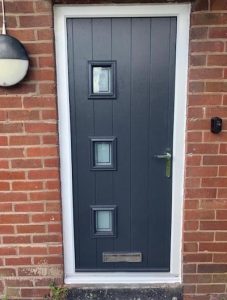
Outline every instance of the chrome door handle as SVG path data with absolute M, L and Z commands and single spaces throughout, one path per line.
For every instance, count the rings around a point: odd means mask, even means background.
M 165 174 L 167 178 L 170 178 L 171 176 L 172 159 L 172 154 L 168 151 L 166 151 L 166 152 L 162 154 L 154 155 L 155 158 L 161 159 L 165 159 L 166 161 L 166 170 Z
M 170 160 L 172 158 L 172 154 L 169 152 L 165 152 L 167 153 L 156 155 L 153 156 L 159 159 L 165 159 Z

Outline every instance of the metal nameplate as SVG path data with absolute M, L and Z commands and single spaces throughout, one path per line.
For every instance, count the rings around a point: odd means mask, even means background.
M 117 263 L 121 262 L 136 263 L 142 262 L 142 253 L 140 252 L 103 252 L 102 256 L 104 264 L 105 263 Z

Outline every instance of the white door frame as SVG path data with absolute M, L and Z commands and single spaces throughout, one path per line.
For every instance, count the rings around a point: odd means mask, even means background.
M 146 4 L 141 4 L 137 5 L 58 5 L 54 6 L 56 53 L 57 79 L 59 126 L 60 150 L 61 174 L 61 187 L 63 218 L 63 235 L 64 257 L 65 284 L 139 284 L 162 283 L 180 283 L 182 274 L 181 270 L 182 264 L 182 227 L 184 183 L 185 136 L 186 112 L 187 86 L 188 54 L 189 32 L 190 4 L 162 4 L 158 5 Z M 74 18 L 119 17 L 164 17 L 167 16 L 177 16 L 176 66 L 175 95 L 174 125 L 173 146 L 173 174 L 172 205 L 171 260 L 169 273 L 135 272 L 105 272 L 95 273 L 75 272 L 74 243 L 73 208 L 72 177 L 70 116 L 68 82 L 67 30 L 66 27 L 66 18 Z

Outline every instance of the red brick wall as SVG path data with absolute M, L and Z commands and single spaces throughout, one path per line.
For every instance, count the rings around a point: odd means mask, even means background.
M 31 68 L 25 81 L 16 87 L 8 89 L 0 89 L 0 239 L 0 295 L 7 291 L 10 299 L 41 299 L 48 291 L 48 287 L 52 279 L 61 284 L 63 275 L 62 252 L 61 217 L 59 184 L 59 163 L 57 129 L 57 114 L 56 103 L 52 8 L 51 0 L 7 0 L 6 7 L 9 33 L 17 37 L 25 44 L 31 59 Z M 184 272 L 185 300 L 221 300 L 223 295 L 227 299 L 227 230 L 227 27 L 227 0 L 197 0 L 193 5 L 190 38 L 190 55 L 188 117 L 184 227 Z M 224 131 L 218 135 L 210 133 L 210 119 L 213 115 L 224 118 Z M 59 2 L 84 2 L 75 0 L 55 0 Z
M 57 282 L 62 282 L 62 246 L 60 200 L 59 185 L 59 163 L 57 129 L 57 119 L 55 81 L 55 71 L 53 51 L 53 26 L 51 1 L 37 0 L 11 0 L 6 2 L 8 32 L 22 41 L 27 49 L 31 60 L 30 71 L 25 81 L 16 87 L 8 89 L 0 88 L 0 222 L 0 295 L 5 293 L 6 289 L 10 299 L 36 299 L 48 293 L 48 286 L 53 279 Z
M 184 225 L 184 270 L 185 300 L 206 300 L 227 299 L 227 252 L 227 93 L 227 0 L 216 0 L 204 1 L 196 2 L 191 18 L 189 87 L 187 133 L 186 179 Z M 210 133 L 210 119 L 214 116 L 223 117 L 224 123 L 223 132 L 217 135 Z

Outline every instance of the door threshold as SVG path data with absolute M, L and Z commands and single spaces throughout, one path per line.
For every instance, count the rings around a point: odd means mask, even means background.
M 129 286 L 133 284 L 133 286 L 138 285 L 164 284 L 172 284 L 177 283 L 177 284 L 181 283 L 181 279 L 179 275 L 168 273 L 159 273 L 139 272 L 141 273 L 135 272 L 131 273 L 127 272 L 104 272 L 100 273 L 94 272 L 89 272 L 85 273 L 79 272 L 81 273 L 75 273 L 71 275 L 65 276 L 65 284 L 82 285 L 99 285 L 97 284 L 106 285 L 129 285 Z
M 119 286 L 114 288 L 111 286 L 107 287 L 103 286 L 87 287 L 69 287 L 67 297 L 68 300 L 104 300 L 102 299 L 109 300 L 152 300 L 168 299 L 171 300 L 183 300 L 183 290 L 182 285 L 178 284 L 179 285 L 173 284 L 168 284 L 160 286 L 134 286 L 133 287 Z

